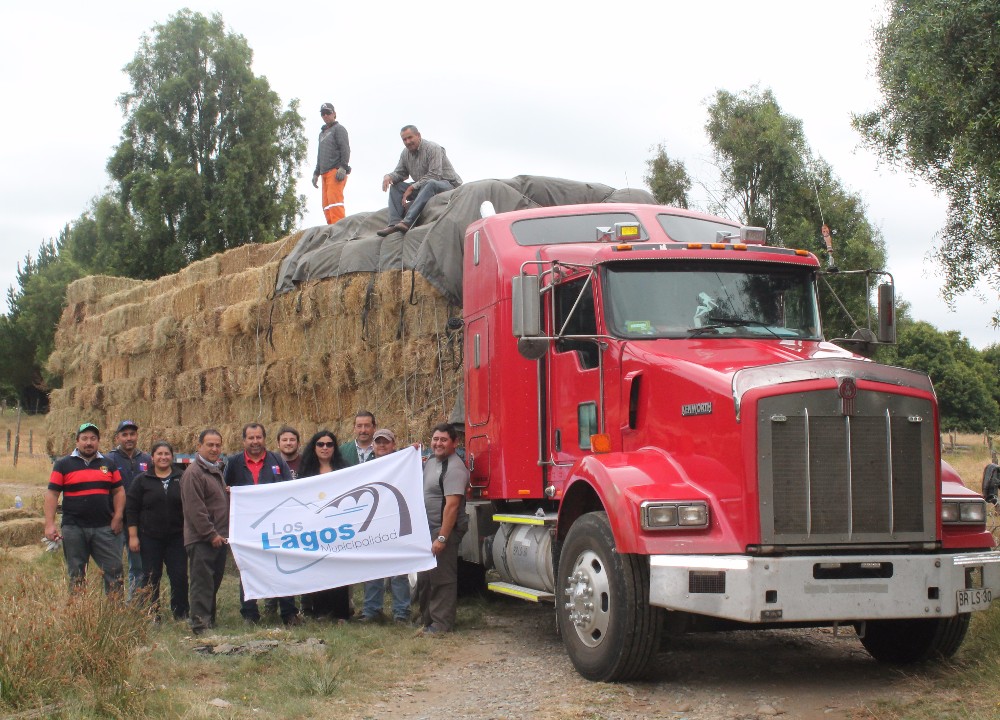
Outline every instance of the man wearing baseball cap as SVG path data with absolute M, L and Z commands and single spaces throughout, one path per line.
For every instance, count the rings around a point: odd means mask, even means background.
M 350 146 L 347 129 L 337 122 L 334 106 L 328 102 L 321 105 L 320 112 L 324 123 L 319 136 L 318 158 L 312 179 L 313 187 L 319 187 L 319 179 L 322 178 L 322 205 L 327 224 L 334 224 L 345 217 L 344 192 L 347 176 L 352 171 L 349 165 L 350 157 Z
M 138 426 L 134 420 L 126 419 L 119 423 L 114 438 L 117 446 L 108 453 L 108 458 L 116 467 L 121 477 L 125 493 L 127 493 L 134 478 L 148 471 L 152 466 L 151 456 L 137 449 L 138 433 Z M 128 574 L 127 596 L 130 600 L 132 595 L 141 584 L 143 573 L 140 553 L 127 550 Z M 127 549 L 126 533 L 121 533 L 123 549 Z
M 122 546 L 120 537 L 122 533 L 125 495 L 120 476 L 113 463 L 99 452 L 100 431 L 94 423 L 85 422 L 79 426 L 76 435 L 76 447 L 71 454 L 58 459 L 54 464 L 44 499 L 45 537 L 51 541 L 62 539 L 71 592 L 81 589 L 85 581 L 89 561 L 92 556 L 104 575 L 105 593 L 121 590 Z M 55 516 L 60 494 L 63 499 L 61 532 L 56 528 Z
M 410 608 L 410 587 L 408 575 L 403 574 L 394 577 L 367 581 L 365 585 L 364 601 L 361 615 L 357 620 L 367 623 L 382 623 L 385 619 L 383 611 L 383 599 L 386 583 L 391 587 L 393 618 L 397 624 L 409 624 Z M 373 434 L 374 452 L 374 460 L 396 451 L 396 437 L 390 429 L 379 429 Z

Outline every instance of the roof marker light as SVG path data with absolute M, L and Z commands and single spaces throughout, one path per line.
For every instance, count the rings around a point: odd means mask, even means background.
M 690 249 L 702 249 L 703 246 L 702 243 L 687 243 L 687 248 Z
M 723 243 L 712 243 L 710 246 L 712 249 L 721 250 L 725 249 L 727 244 Z

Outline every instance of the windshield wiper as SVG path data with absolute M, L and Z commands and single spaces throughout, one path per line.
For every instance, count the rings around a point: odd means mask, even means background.
M 749 319 L 710 316 L 708 319 L 711 323 L 700 327 L 688 329 L 688 337 L 693 337 L 707 331 L 714 330 L 725 327 L 759 327 L 763 328 L 770 334 L 779 339 L 783 339 L 782 336 L 775 332 L 768 324 L 761 321 Z

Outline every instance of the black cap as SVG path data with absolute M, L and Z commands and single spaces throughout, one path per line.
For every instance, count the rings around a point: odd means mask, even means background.
M 327 113 L 327 112 L 331 113 L 335 113 L 334 107 L 331 103 L 327 102 L 322 104 L 320 109 L 321 115 Z
M 100 431 L 98 427 L 94 424 L 89 422 L 85 422 L 79 426 L 76 436 L 78 439 L 81 434 L 85 432 L 90 431 L 94 432 L 100 438 Z
M 119 424 L 116 430 L 116 434 L 120 433 L 123 430 L 130 428 L 134 430 L 138 430 L 138 425 L 134 421 L 130 420 L 122 420 Z

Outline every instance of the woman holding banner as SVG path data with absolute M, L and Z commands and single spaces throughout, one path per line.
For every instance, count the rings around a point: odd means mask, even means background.
M 312 436 L 302 453 L 298 477 L 304 478 L 327 474 L 348 466 L 339 452 L 337 439 L 333 433 L 328 430 L 320 430 Z M 307 594 L 302 596 L 302 610 L 304 614 L 316 618 L 327 617 L 341 623 L 346 622 L 351 616 L 351 586 L 344 586 Z

